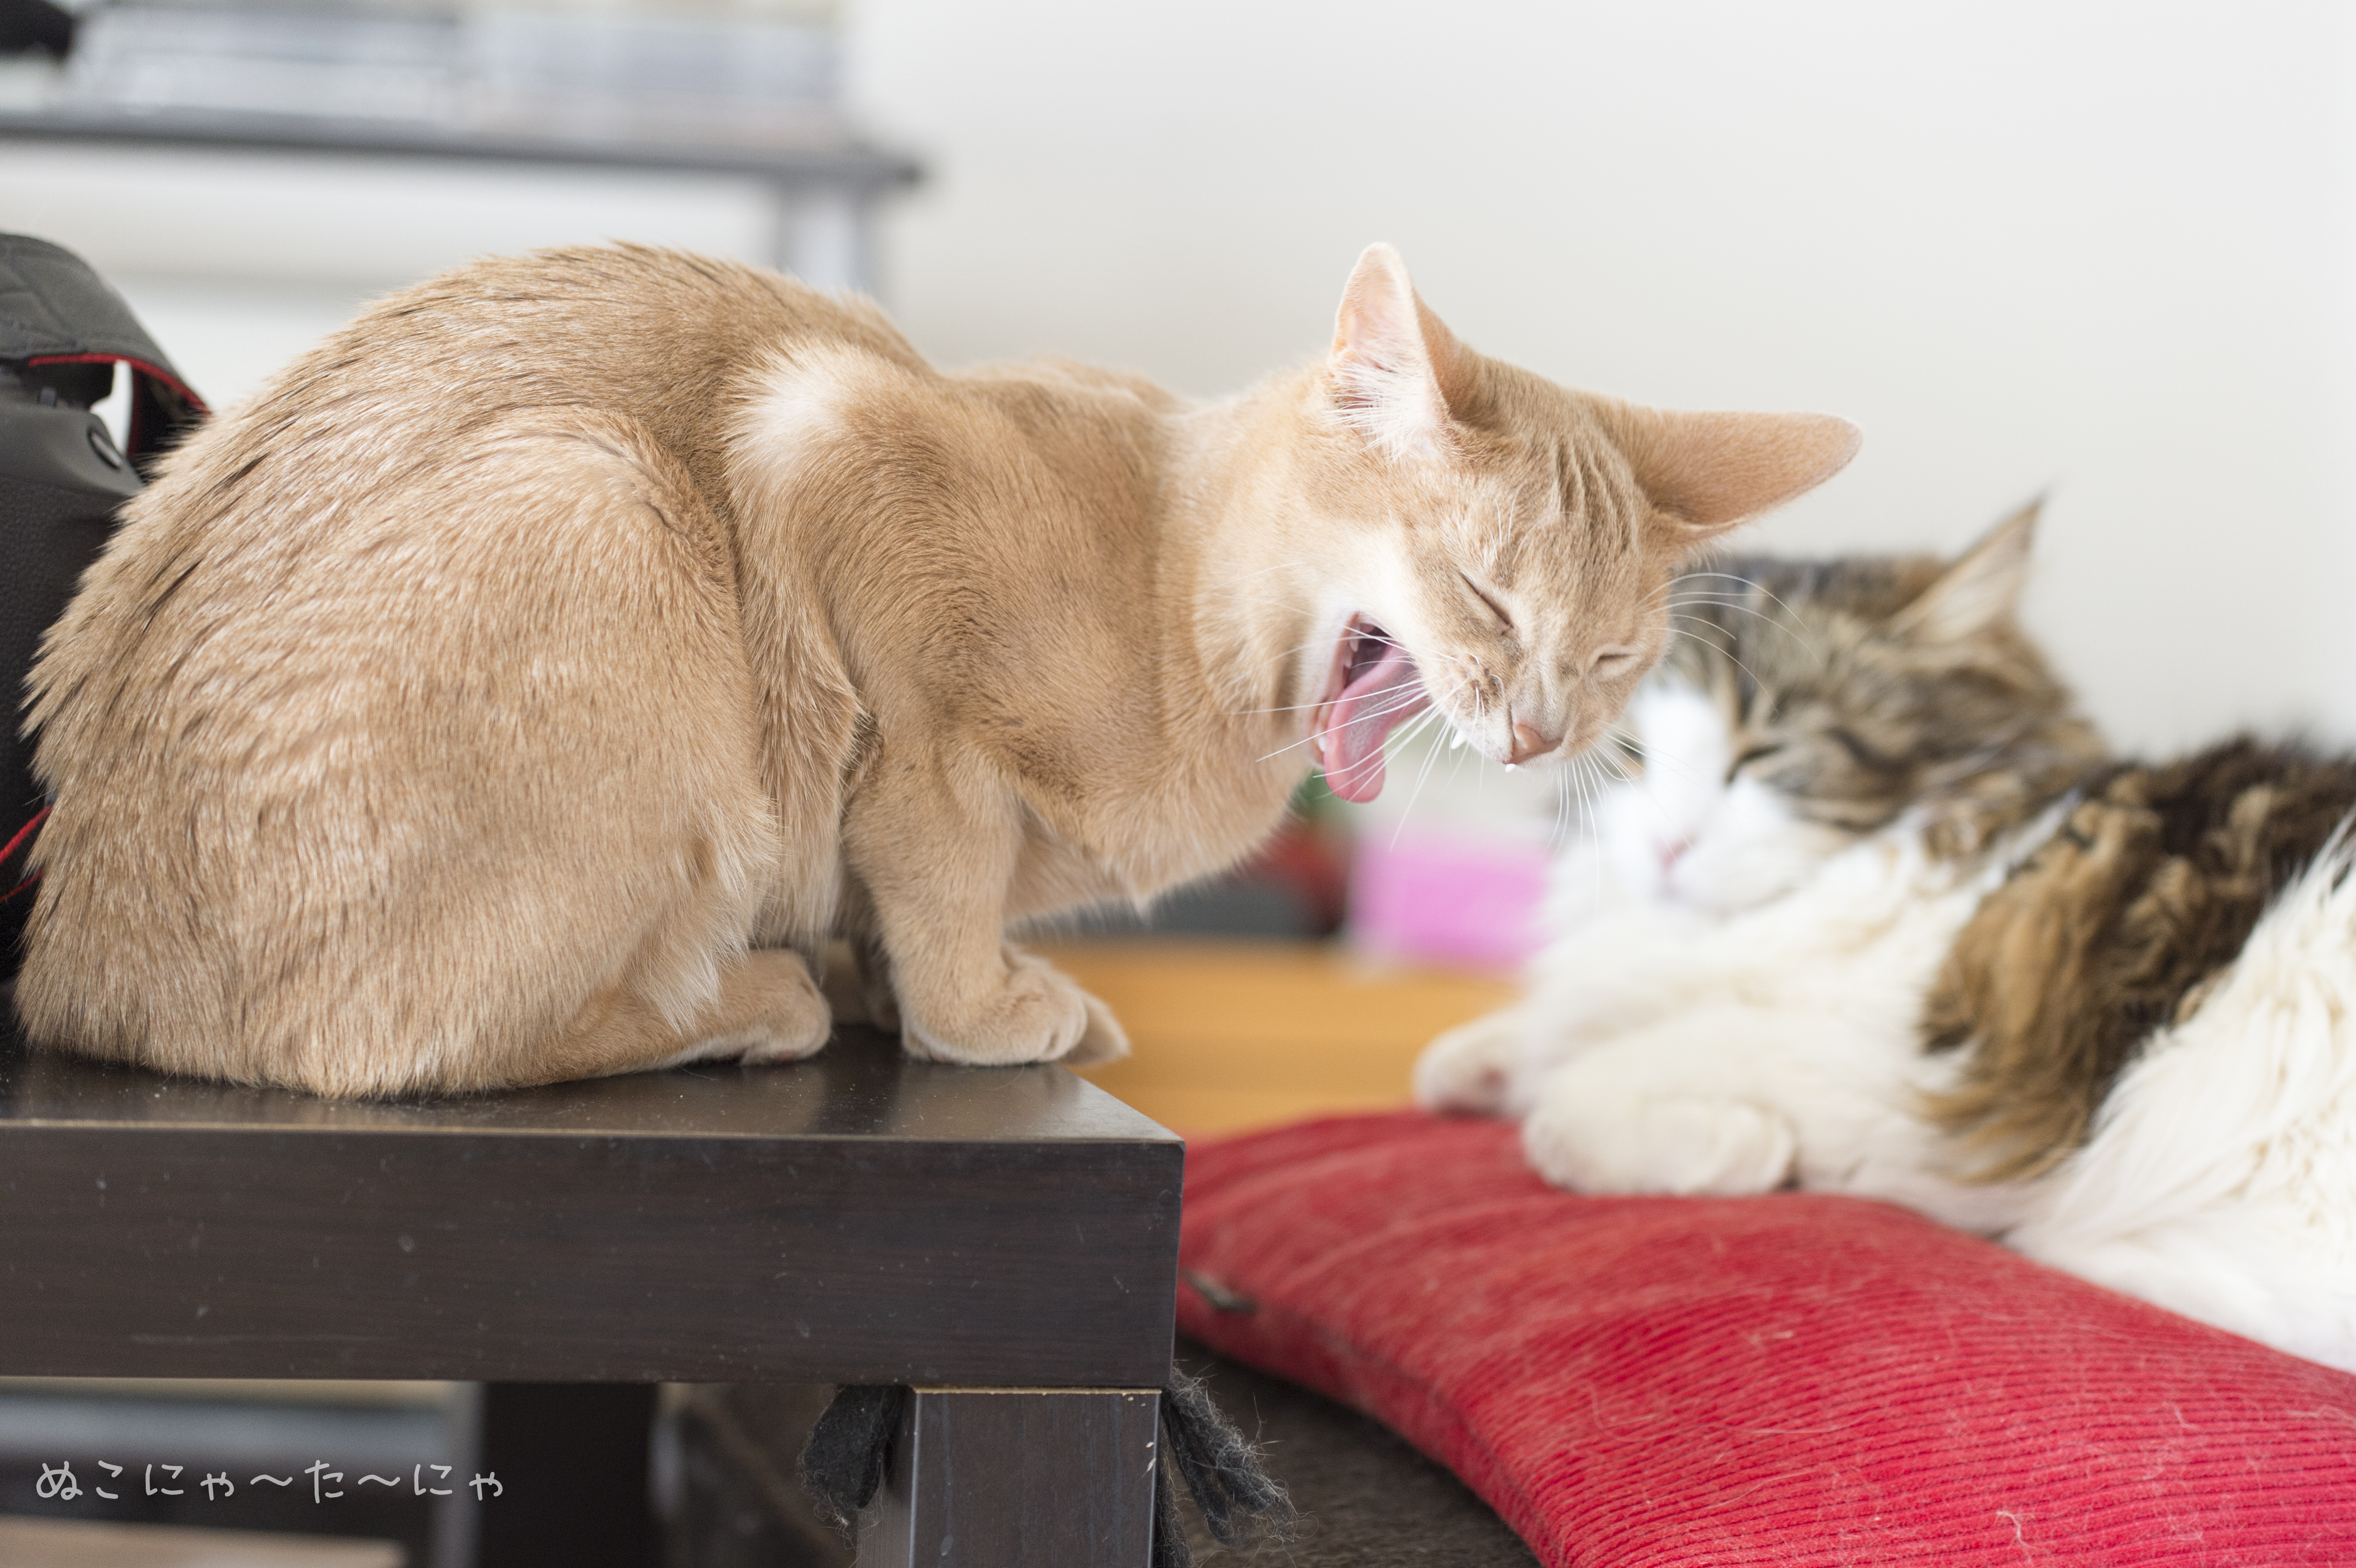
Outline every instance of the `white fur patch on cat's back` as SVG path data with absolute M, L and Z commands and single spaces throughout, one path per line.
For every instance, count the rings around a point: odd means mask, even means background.
M 798 347 L 791 355 L 776 354 L 755 379 L 758 388 L 737 421 L 732 448 L 737 478 L 774 496 L 788 490 L 804 476 L 810 464 L 854 431 L 845 409 L 905 373 L 874 356 L 842 345 L 818 344 Z

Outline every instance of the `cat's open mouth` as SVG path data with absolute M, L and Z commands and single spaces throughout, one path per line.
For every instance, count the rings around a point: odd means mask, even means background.
M 1396 727 L 1430 704 L 1413 658 L 1369 617 L 1357 613 L 1346 624 L 1337 643 L 1325 687 L 1312 715 L 1311 748 L 1332 789 L 1344 799 L 1363 803 L 1376 798 L 1385 780 L 1384 741 Z

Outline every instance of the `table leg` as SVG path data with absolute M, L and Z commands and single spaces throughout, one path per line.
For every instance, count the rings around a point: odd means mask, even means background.
M 801 185 L 776 187 L 773 264 L 814 287 L 830 290 L 850 289 L 874 295 L 879 290 L 873 230 L 872 203 L 855 192 Z
M 496 1495 L 488 1486 L 477 1510 L 477 1562 L 487 1568 L 532 1564 L 609 1564 L 618 1568 L 650 1568 L 658 1557 L 659 1537 L 649 1499 L 648 1461 L 657 1392 L 652 1384 L 490 1383 L 484 1389 L 480 1473 L 498 1477 Z
M 966 1568 L 1146 1568 L 1151 1557 L 1159 1391 L 913 1389 L 889 1456 L 883 1488 L 862 1520 L 857 1568 L 932 1568 L 950 1562 Z

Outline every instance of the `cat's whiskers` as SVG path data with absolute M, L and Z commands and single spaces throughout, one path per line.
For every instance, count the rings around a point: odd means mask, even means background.
M 1574 766 L 1564 770 L 1566 812 L 1558 825 L 1555 843 L 1558 846 L 1568 845 L 1592 818 L 1593 808 L 1581 771 Z
M 1734 635 L 1731 629 L 1706 617 L 1682 614 L 1674 607 L 1665 613 L 1665 623 L 1674 630 L 1682 626 L 1701 628 L 1714 634 L 1724 634 L 1731 639 Z M 1717 649 L 1719 645 L 1712 641 L 1708 645 Z M 1689 630 L 1685 633 L 1691 637 L 1697 635 Z
M 1630 773 L 1616 752 L 1608 752 L 1598 746 L 1582 754 L 1594 760 L 1599 771 L 1608 768 L 1612 781 L 1622 784 L 1635 784 L 1637 775 Z
M 1578 816 L 1564 841 L 1566 846 L 1575 836 L 1601 845 L 1601 791 L 1590 792 L 1590 780 L 1582 774 L 1574 776 L 1574 784 L 1578 791 Z M 1603 863 L 1600 854 L 1590 855 L 1588 863 L 1589 900 L 1590 906 L 1600 906 L 1602 899 Z
M 1680 573 L 1680 579 L 1713 578 L 1738 584 L 1764 596 L 1796 621 L 1797 613 L 1794 608 L 1786 601 L 1759 581 L 1733 574 L 1706 571 L 1695 572 Z
M 1327 705 L 1323 700 L 1306 703 L 1263 708 L 1230 710 L 1230 716 L 1244 717 L 1311 710 Z
M 1633 744 L 1644 751 L 1644 763 L 1646 768 L 1660 766 L 1685 782 L 1705 782 L 1705 775 L 1685 760 L 1664 752 L 1644 748 L 1642 737 L 1613 725 L 1606 730 L 1607 736 Z M 1624 781 L 1633 784 L 1641 775 L 1623 773 Z
M 1401 812 L 1390 846 L 1394 849 L 1432 768 L 1439 755 L 1439 748 L 1435 745 L 1426 748 L 1426 755 L 1406 806 Z M 1411 741 L 1414 736 L 1429 727 L 1431 720 L 1438 716 L 1436 709 L 1419 718 L 1399 739 L 1402 745 Z
M 1597 752 L 1591 750 L 1582 753 L 1580 759 L 1588 780 L 1593 790 L 1596 805 L 1600 809 L 1603 796 L 1613 788 L 1632 782 L 1626 774 L 1615 771 L 1606 772 L 1610 760 Z
M 1786 635 L 1821 663 L 1823 659 L 1822 650 L 1802 630 L 1795 619 L 1769 615 L 1749 604 L 1730 599 L 1700 595 L 1689 595 L 1676 601 L 1671 609 L 1685 605 L 1711 605 L 1749 614 Z M 1732 635 L 1732 628 L 1725 628 Z
M 1381 705 L 1365 713 L 1354 716 L 1352 723 L 1362 722 L 1369 719 L 1385 717 L 1422 701 L 1430 701 L 1430 695 L 1426 688 L 1419 683 L 1390 697 Z M 1313 731 L 1301 740 L 1262 756 L 1256 761 L 1265 762 L 1309 743 L 1328 731 Z
M 1247 717 L 1312 709 L 1324 705 L 1321 700 L 1308 703 L 1229 710 L 1229 716 Z M 1332 645 L 1330 640 L 1322 637 L 1284 651 L 1276 656 L 1280 659 L 1289 659 L 1300 654 Z M 1387 647 L 1403 647 L 1402 644 L 1388 636 L 1361 630 L 1350 635 Z
M 1242 717 L 1309 710 L 1325 706 L 1328 699 L 1305 703 L 1229 710 L 1230 716 Z
M 1755 673 L 1735 655 L 1730 647 L 1722 647 L 1676 625 L 1673 619 L 1670 627 L 1673 635 L 1686 636 L 1733 664 L 1751 680 L 1754 688 L 1764 688 L 1764 684 Z
M 1640 613 L 1657 608 L 1665 599 L 1678 592 L 1680 584 L 1677 579 L 1674 578 L 1655 589 L 1638 603 L 1637 608 Z
M 1338 770 L 1328 770 L 1326 776 L 1329 781 L 1339 779 L 1346 784 L 1356 774 L 1368 772 L 1372 768 L 1387 765 L 1388 752 L 1393 745 L 1404 743 L 1430 721 L 1434 715 L 1427 713 L 1411 721 L 1406 730 L 1387 739 L 1385 745 L 1370 752 L 1365 755 Z
M 1788 602 L 1759 581 L 1730 573 L 1697 571 L 1682 573 L 1666 583 L 1644 606 L 1651 609 L 1661 593 L 1674 595 L 1668 607 L 1672 616 L 1680 605 L 1708 605 L 1748 614 L 1783 635 L 1789 636 L 1821 664 L 1825 662 L 1823 651 L 1806 634 L 1802 618 Z M 1724 589 L 1700 590 L 1688 586 L 1700 579 L 1714 579 L 1744 591 L 1736 593 Z M 1775 606 L 1778 613 L 1770 615 L 1750 601 L 1755 596 L 1762 596 Z M 1725 630 L 1730 638 L 1736 637 L 1731 627 L 1719 627 L 1715 621 L 1704 621 L 1714 628 Z
M 1590 910 L 1600 909 L 1603 902 L 1606 866 L 1602 852 L 1603 835 L 1599 803 L 1582 798 L 1580 804 L 1580 819 L 1572 825 L 1572 833 L 1566 848 L 1583 841 L 1590 850 L 1586 857 L 1586 905 Z

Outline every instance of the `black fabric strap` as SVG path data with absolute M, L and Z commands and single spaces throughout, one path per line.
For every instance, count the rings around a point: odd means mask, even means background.
M 0 365 L 22 368 L 122 360 L 133 366 L 134 383 L 128 454 L 139 463 L 172 443 L 208 411 L 204 403 L 137 321 L 126 302 L 85 262 L 65 248 L 30 236 L 0 233 Z
M 1232 1550 L 1252 1536 L 1280 1541 L 1290 1533 L 1296 1515 L 1285 1489 L 1267 1473 L 1257 1446 L 1217 1409 L 1204 1383 L 1173 1366 L 1161 1398 L 1152 1568 L 1191 1568 L 1192 1555 L 1176 1507 L 1173 1475 L 1183 1480 L 1214 1540 Z M 811 1434 L 798 1466 L 801 1483 L 821 1516 L 851 1541 L 859 1511 L 872 1502 L 882 1484 L 886 1456 L 901 1423 L 907 1390 L 899 1386 L 850 1385 L 839 1389 Z

